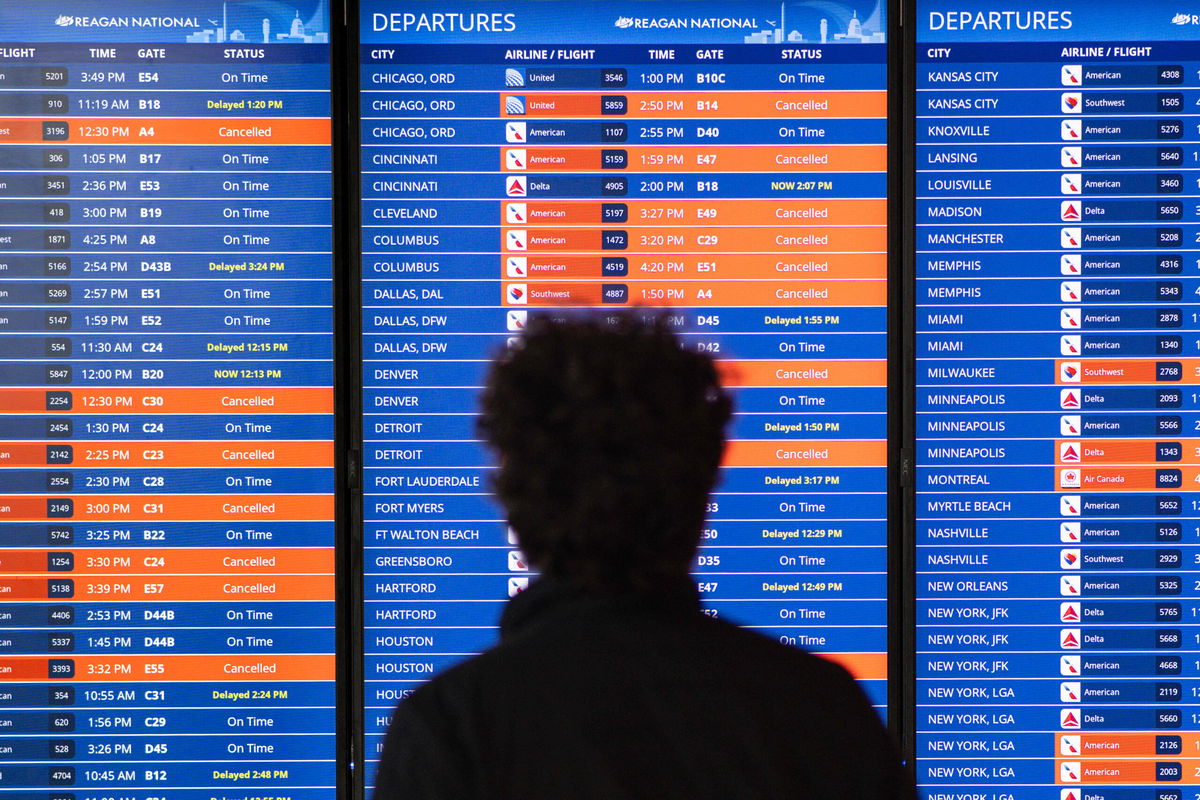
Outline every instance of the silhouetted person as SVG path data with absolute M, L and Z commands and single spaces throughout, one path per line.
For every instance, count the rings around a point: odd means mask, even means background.
M 862 692 L 841 667 L 702 613 L 696 585 L 689 576 L 722 453 L 731 404 L 709 357 L 684 350 L 664 322 L 623 314 L 563 321 L 533 316 L 520 344 L 499 359 L 488 377 L 478 429 L 499 458 L 494 487 L 529 561 L 544 575 L 509 603 L 502 617 L 500 645 L 437 676 L 399 705 L 386 738 L 373 800 L 508 798 L 527 800 L 719 799 L 808 798 L 815 800 L 908 798 L 912 790 L 886 733 Z

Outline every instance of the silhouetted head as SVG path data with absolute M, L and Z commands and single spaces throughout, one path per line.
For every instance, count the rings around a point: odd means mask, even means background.
M 687 573 L 697 547 L 708 495 L 714 484 L 724 445 L 724 427 L 731 414 L 731 400 L 721 386 L 711 357 L 686 350 L 663 318 L 644 311 L 567 318 L 533 315 L 519 345 L 508 350 L 492 367 L 483 396 L 479 430 L 500 461 L 493 485 L 528 559 L 539 570 L 591 588 L 610 590 L 647 590 Z

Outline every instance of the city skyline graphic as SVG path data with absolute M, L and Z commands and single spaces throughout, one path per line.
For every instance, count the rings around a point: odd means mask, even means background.
M 302 17 L 301 9 L 285 2 L 241 4 L 235 2 L 232 9 L 226 0 L 221 5 L 219 19 L 209 16 L 201 17 L 209 23 L 207 27 L 193 31 L 185 37 L 188 43 L 216 43 L 275 44 L 283 43 L 326 44 L 330 41 L 326 26 L 328 16 L 327 0 L 319 0 L 314 11 L 306 18 Z
M 859 9 L 843 3 L 818 0 L 818 2 L 796 3 L 780 2 L 778 20 L 764 20 L 771 27 L 744 36 L 743 41 L 748 44 L 807 43 L 814 44 L 869 43 L 886 43 L 886 35 L 881 29 L 881 14 L 878 2 L 865 18 L 860 18 Z

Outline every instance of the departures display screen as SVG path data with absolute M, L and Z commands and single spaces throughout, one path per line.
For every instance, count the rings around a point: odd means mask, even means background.
M 1200 16 L 1177 2 L 1064 2 L 1047 3 L 918 2 L 916 12 L 916 432 L 917 488 L 916 750 L 918 779 L 929 798 L 1013 797 L 1025 800 L 1174 800 L 1194 797 L 1200 780 L 1199 583 L 1200 494 L 1198 315 L 1200 239 Z
M 488 488 L 489 455 L 477 439 L 473 422 L 486 365 L 537 314 L 639 307 L 667 312 L 689 347 L 718 356 L 738 406 L 721 482 L 713 498 L 695 575 L 707 613 L 747 625 L 772 638 L 825 654 L 848 667 L 883 713 L 887 674 L 888 70 L 885 9 L 877 2 L 480 2 L 454 14 L 435 2 L 362 2 L 360 37 L 363 510 L 364 766 L 371 774 L 394 703 L 431 676 L 496 642 L 499 611 L 531 578 L 528 565 Z
M 324 2 L 65 0 L 53 3 L 0 3 L 0 797 L 16 800 L 271 800 L 332 798 L 336 781 L 332 275 L 329 21 Z

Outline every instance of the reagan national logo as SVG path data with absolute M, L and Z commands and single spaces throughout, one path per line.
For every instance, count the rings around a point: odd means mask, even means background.
M 637 18 L 626 16 L 619 16 L 614 23 L 615 27 L 622 29 L 708 29 L 734 30 L 757 29 L 761 26 L 755 18 L 738 18 L 724 17 L 702 18 Z
M 1172 24 L 1177 25 L 1200 25 L 1200 14 L 1176 13 L 1172 19 Z
M 121 17 L 102 16 L 58 15 L 54 22 L 55 26 L 66 28 L 75 27 L 88 28 L 199 28 L 199 19 L 192 17 L 130 16 Z

